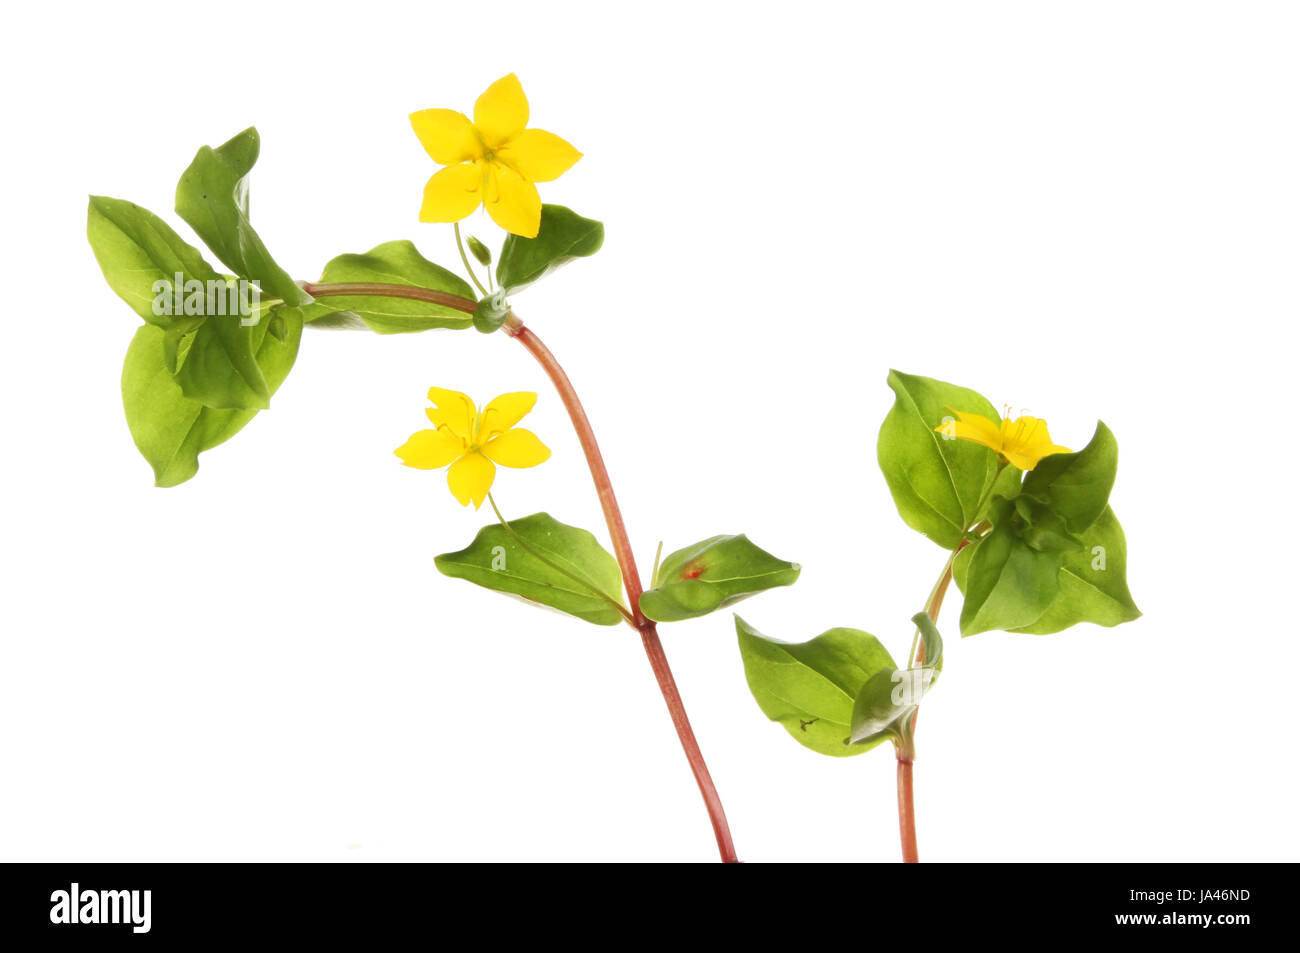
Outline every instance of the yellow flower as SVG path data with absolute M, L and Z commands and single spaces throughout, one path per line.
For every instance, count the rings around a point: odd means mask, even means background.
M 482 203 L 499 227 L 528 239 L 536 236 L 540 227 L 541 201 L 534 183 L 555 180 L 583 155 L 565 140 L 541 129 L 528 129 L 529 107 L 518 78 L 512 73 L 494 82 L 476 101 L 473 120 L 452 109 L 426 109 L 409 116 L 415 133 L 434 162 L 446 166 L 427 182 L 419 220 L 426 222 L 456 222 L 468 216 Z
M 1019 469 L 1027 471 L 1032 470 L 1042 458 L 1052 454 L 1070 452 L 1069 448 L 1053 444 L 1045 420 L 1030 416 L 1017 417 L 1014 421 L 1006 417 L 997 423 L 981 415 L 965 413 L 950 408 L 957 416 L 958 420 L 945 422 L 934 429 L 946 437 L 965 440 L 979 444 L 997 452 L 1001 457 Z
M 420 469 L 438 469 L 449 464 L 448 483 L 451 492 L 462 505 L 474 503 L 476 510 L 486 498 L 495 477 L 495 463 L 514 468 L 534 467 L 547 460 L 552 453 L 532 432 L 512 427 L 534 407 L 538 395 L 528 392 L 515 392 L 498 396 L 480 412 L 469 397 L 463 393 L 434 387 L 427 394 L 434 407 L 425 410 L 436 429 L 419 431 L 395 451 L 405 465 Z

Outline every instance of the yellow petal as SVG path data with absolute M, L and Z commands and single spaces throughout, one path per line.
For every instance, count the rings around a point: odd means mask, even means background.
M 581 158 L 582 154 L 566 141 L 560 137 L 540 129 L 526 129 L 497 151 L 497 157 L 517 171 L 524 178 L 533 182 L 545 182 L 555 180 Z
M 482 201 L 483 171 L 480 164 L 467 162 L 449 166 L 432 176 L 426 185 L 419 219 L 423 222 L 456 222 L 470 215 Z
M 954 409 L 957 419 L 940 425 L 935 428 L 936 432 L 979 444 L 1000 453 L 1003 443 L 1000 424 L 980 415 L 961 412 Z
M 550 458 L 551 452 L 532 432 L 525 429 L 512 429 L 495 437 L 483 447 L 482 453 L 497 463 L 511 468 L 526 468 L 536 466 Z
M 1038 417 L 1024 416 L 1012 421 L 1004 421 L 1002 427 L 1004 444 L 1003 455 L 1016 467 L 1023 470 L 1032 470 L 1042 458 L 1055 453 L 1067 453 L 1069 449 L 1052 443 L 1046 422 Z
M 492 485 L 495 474 L 495 465 L 481 453 L 475 452 L 464 455 L 453 464 L 448 471 L 448 485 L 453 495 L 463 505 L 467 505 L 472 501 L 477 509 L 484 501 Z
M 501 227 L 507 231 L 525 238 L 535 238 L 540 228 L 541 202 L 535 186 L 521 177 L 517 172 L 502 163 L 496 161 L 489 163 L 484 200 L 484 204 L 491 218 Z
M 395 451 L 404 465 L 420 469 L 438 469 L 450 463 L 465 451 L 465 442 L 446 429 L 421 431 L 412 435 L 407 442 Z
M 507 431 L 522 419 L 535 405 L 538 394 L 531 392 L 513 392 L 501 395 L 489 402 L 479 417 L 479 431 L 477 438 L 480 443 L 485 442 L 497 434 Z
M 512 73 L 493 83 L 477 100 L 474 109 L 474 123 L 487 146 L 494 151 L 526 128 L 529 115 L 529 106 L 518 78 Z
M 1030 471 L 1036 466 L 1038 459 L 1034 454 L 1012 448 L 1007 448 L 1002 455 L 1010 464 L 1018 469 L 1025 471 Z
M 426 409 L 426 414 L 435 427 L 449 429 L 454 435 L 467 441 L 473 437 L 474 427 L 477 414 L 475 405 L 469 396 L 461 392 L 434 387 L 428 391 L 428 398 L 436 407 Z
M 433 160 L 441 165 L 451 165 L 481 158 L 483 154 L 483 145 L 468 117 L 458 111 L 447 109 L 426 109 L 410 115 L 411 124 L 422 145 Z

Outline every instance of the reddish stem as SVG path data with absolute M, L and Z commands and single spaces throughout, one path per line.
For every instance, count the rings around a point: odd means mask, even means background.
M 917 863 L 918 859 L 915 817 L 913 801 L 913 762 L 909 756 L 905 760 L 900 750 L 897 767 L 897 778 L 900 838 L 904 863 Z
M 913 740 L 919 708 L 912 716 L 904 741 L 896 746 L 898 802 L 900 839 L 904 863 L 918 863 L 918 854 L 913 789 L 913 764 L 915 756 Z M 933 623 L 937 623 L 947 589 L 952 580 L 953 564 L 957 554 L 969 543 L 963 539 L 947 562 L 943 573 L 931 593 L 924 610 Z M 925 664 L 925 645 L 922 639 L 917 646 L 915 665 L 920 666 Z
M 313 284 L 301 281 L 300 286 L 305 292 L 313 297 L 344 296 L 378 296 L 397 297 L 439 304 L 472 315 L 476 308 L 476 302 L 450 293 L 408 285 L 361 282 Z
M 642 614 L 639 604 L 642 588 L 632 549 L 605 465 L 588 418 L 569 379 L 549 349 L 511 312 L 504 327 L 507 334 L 519 340 L 541 365 L 556 388 L 569 414 L 585 454 L 608 526 L 638 632 L 709 814 L 722 860 L 728 863 L 738 862 L 724 810 L 691 727 L 654 623 Z M 388 296 L 428 301 L 473 314 L 477 303 L 459 296 L 414 286 L 378 283 L 302 283 L 301 288 L 314 297 L 357 295 Z
M 633 614 L 635 627 L 641 636 L 644 647 L 711 820 L 722 861 L 729 863 L 738 862 L 723 807 L 693 732 L 654 623 L 641 612 L 639 602 L 643 590 L 632 549 L 610 479 L 589 420 L 570 380 L 554 356 L 538 337 L 512 315 L 505 327 L 506 333 L 519 341 L 540 364 L 551 380 L 568 412 L 584 452 L 607 523 Z

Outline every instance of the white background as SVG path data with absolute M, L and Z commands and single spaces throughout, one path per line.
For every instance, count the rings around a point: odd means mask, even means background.
M 688 4 L 223 4 L 220 15 L 175 4 L 19 7 L 9 12 L 6 89 L 3 543 L 0 679 L 0 858 L 57 860 L 294 859 L 708 860 L 716 856 L 708 823 L 635 634 L 546 613 L 435 573 L 432 555 L 462 547 L 491 516 L 458 507 L 440 475 L 401 468 L 391 450 L 424 424 L 425 390 L 435 383 L 487 398 L 521 388 L 542 394 L 527 422 L 555 451 L 543 468 L 501 473 L 495 495 L 510 516 L 541 510 L 606 535 L 577 443 L 544 376 L 517 344 L 467 331 L 404 336 L 311 332 L 272 409 L 202 460 L 196 480 L 160 491 L 123 422 L 119 364 L 138 319 L 105 286 L 83 235 L 87 193 L 131 198 L 193 236 L 171 211 L 175 181 L 196 151 L 256 123 L 264 145 L 252 182 L 254 223 L 282 265 L 308 280 L 334 255 L 409 237 L 431 258 L 454 265 L 450 228 L 416 221 L 423 184 L 434 168 L 409 129 L 407 113 L 436 105 L 467 110 L 488 82 L 515 70 L 532 102 L 532 124 L 569 138 L 586 156 L 542 196 L 607 223 L 605 249 L 515 298 L 516 309 L 562 359 L 588 405 L 641 560 L 716 533 L 741 532 L 805 568 L 800 582 L 739 607 L 766 634 L 799 642 L 837 624 L 870 629 L 900 656 L 944 553 L 900 522 L 874 459 L 890 366 L 953 381 L 1047 419 L 1058 442 L 1080 447 L 1104 418 L 1123 451 L 1113 502 L 1129 537 L 1129 583 L 1145 618 L 1113 630 L 1084 625 L 1059 635 L 957 637 L 958 595 L 945 608 L 946 672 L 920 715 L 916 802 L 923 860 L 1296 859 L 1294 539 L 1297 275 L 1300 252 L 1300 25 L 1293 5 L 1264 3 Z M 764 719 L 747 691 L 728 613 L 664 628 L 664 641 L 745 860 L 897 860 L 893 757 L 888 748 L 846 760 L 817 757 Z M 495 245 L 501 235 L 479 215 L 467 229 Z

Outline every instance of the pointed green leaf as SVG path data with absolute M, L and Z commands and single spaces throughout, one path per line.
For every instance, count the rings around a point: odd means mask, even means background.
M 933 686 L 942 663 L 942 640 L 936 626 L 926 613 L 919 613 L 911 619 L 922 635 L 926 661 L 924 665 L 878 672 L 865 682 L 855 699 L 848 744 L 873 747 L 885 740 L 901 740 L 908 731 L 906 724 L 917 710 L 922 698 Z
M 307 305 L 312 300 L 272 258 L 249 220 L 249 190 L 247 176 L 257 160 L 260 145 L 256 130 L 250 127 L 218 148 L 203 146 L 181 177 L 176 193 L 176 212 L 189 224 L 208 246 L 237 276 L 255 280 L 266 295 L 278 297 L 291 306 Z
M 1099 421 L 1092 439 L 1084 449 L 1075 453 L 1055 454 L 1042 459 L 1036 467 L 1025 475 L 1022 492 L 1047 504 L 1064 519 L 1069 530 L 1075 534 L 1084 532 L 1104 511 L 1116 476 L 1118 455 L 1117 440 L 1105 424 Z
M 1013 502 L 1014 515 L 1012 519 L 1016 533 L 1030 548 L 1038 552 L 1064 554 L 1078 552 L 1082 547 L 1082 542 L 1070 532 L 1064 520 L 1055 510 L 1031 497 L 1022 495 Z
M 1083 621 L 1109 627 L 1138 618 L 1141 614 L 1130 594 L 1126 579 L 1126 543 L 1122 528 L 1108 505 L 1097 520 L 1080 537 L 1081 545 L 1065 555 L 1058 575 L 1059 587 L 1057 593 L 1041 614 L 1031 622 L 1016 626 L 1003 626 L 1006 630 L 1034 634 L 1056 633 Z M 953 567 L 953 580 L 963 593 L 968 592 L 968 573 L 977 546 L 967 546 L 956 555 Z
M 850 732 L 854 701 L 864 683 L 879 672 L 891 672 L 896 668 L 891 656 L 875 637 L 863 631 L 849 628 L 833 628 L 805 643 L 791 644 L 768 638 L 736 616 L 736 628 L 748 686 L 763 713 L 771 720 L 781 723 L 795 740 L 814 751 L 839 758 L 865 753 L 869 745 L 849 746 L 844 742 Z
M 228 440 L 256 415 L 256 410 L 213 409 L 185 396 L 166 365 L 164 331 L 149 324 L 138 329 L 128 350 L 123 369 L 122 388 L 125 413 L 135 444 L 154 470 L 156 486 L 172 487 L 193 477 L 198 469 L 198 454 Z M 266 333 L 269 321 L 263 320 L 251 330 L 258 363 L 272 393 L 281 385 L 295 361 L 303 324 L 297 309 L 283 309 L 286 336 L 283 342 Z
M 800 565 L 779 559 L 756 546 L 743 535 L 713 537 L 673 553 L 664 559 L 657 570 L 653 587 L 642 594 L 640 606 L 646 617 L 658 622 L 671 622 L 702 616 L 761 591 L 775 587 L 791 585 L 798 579 Z
M 162 327 L 171 325 L 170 301 L 177 274 L 182 274 L 182 282 L 193 279 L 202 282 L 218 279 L 218 275 L 204 259 L 198 250 L 181 239 L 173 229 L 148 210 L 123 200 L 99 196 L 90 196 L 87 221 L 87 235 L 96 258 L 110 287 L 146 322 Z M 160 294 L 166 298 L 167 312 L 156 306 Z
M 424 258 L 410 241 L 400 240 L 383 243 L 364 254 L 344 254 L 333 259 L 325 267 L 320 283 L 376 283 L 413 285 L 465 298 L 470 303 L 471 313 L 443 304 L 406 298 L 360 295 L 324 295 L 306 310 L 306 321 L 314 326 L 348 326 L 340 320 L 340 314 L 354 315 L 374 332 L 382 334 L 407 333 L 441 328 L 464 329 L 471 325 L 475 293 L 466 282 L 453 273 Z
M 543 512 L 509 522 L 509 529 L 499 524 L 483 527 L 467 549 L 435 557 L 435 566 L 444 574 L 558 610 L 599 625 L 613 625 L 622 621 L 622 577 L 617 563 L 590 532 L 558 522 Z
M 990 533 L 973 546 L 973 551 L 963 568 L 966 589 L 960 624 L 962 635 L 967 636 L 995 629 L 1010 629 L 1032 624 L 1041 616 L 1058 593 L 1060 586 L 1058 577 L 1063 557 L 1057 550 L 1044 552 L 1034 549 L 1018 536 L 1009 524 L 994 525 Z
M 184 356 L 188 351 L 193 341 L 193 335 L 207 320 L 207 315 L 173 317 L 170 325 L 166 327 L 164 337 L 164 361 L 169 373 L 175 375 Z
M 878 461 L 899 512 L 906 523 L 948 550 L 956 547 L 966 531 L 977 519 L 976 509 L 998 473 L 997 455 L 984 447 L 937 432 L 936 428 L 954 419 L 954 410 L 985 415 L 993 420 L 1001 419 L 989 401 L 974 391 L 932 379 L 891 371 L 887 380 L 897 399 L 881 428 L 878 441 Z
M 256 355 L 267 329 L 260 329 L 237 314 L 223 315 L 214 314 L 201 321 L 191 331 L 178 324 L 167 330 L 168 366 L 174 368 L 175 378 L 185 396 L 215 409 L 259 410 L 268 408 L 272 389 L 262 371 Z M 273 320 L 265 311 L 259 310 L 248 320 L 260 322 Z M 171 351 L 176 333 L 182 334 L 175 353 Z
M 1121 525 L 1108 505 L 1099 517 L 1082 535 L 1083 549 L 1066 556 L 1059 574 L 1059 592 L 1041 616 L 1032 623 L 1012 630 L 1032 634 L 1047 634 L 1057 632 L 1081 622 L 1087 622 L 1109 627 L 1138 618 L 1141 614 L 1130 594 L 1126 579 L 1126 542 Z
M 514 293 L 575 258 L 590 256 L 600 249 L 604 236 L 603 225 L 599 222 L 581 217 L 566 207 L 555 205 L 543 205 L 538 236 L 530 239 L 510 234 L 504 243 L 496 272 L 498 284 L 509 293 Z

